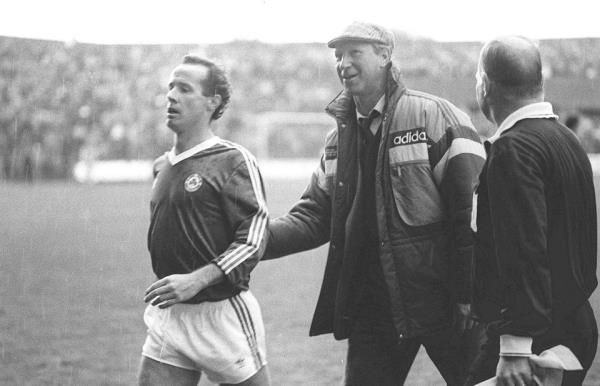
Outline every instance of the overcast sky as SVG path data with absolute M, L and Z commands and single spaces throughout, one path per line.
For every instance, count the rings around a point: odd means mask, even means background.
M 442 41 L 483 41 L 502 34 L 520 34 L 535 38 L 600 37 L 600 0 L 499 0 L 495 1 L 473 0 L 210 0 L 161 1 L 155 0 L 11 0 L 3 3 L 0 9 L 0 35 L 98 43 L 219 43 L 237 39 L 255 39 L 267 42 L 326 42 L 346 25 L 355 20 L 376 22 L 389 28 Z

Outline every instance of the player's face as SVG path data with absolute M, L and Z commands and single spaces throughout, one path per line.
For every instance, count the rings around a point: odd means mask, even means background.
M 335 48 L 336 66 L 338 74 L 345 88 L 354 96 L 368 96 L 377 92 L 381 89 L 381 85 L 384 81 L 386 72 L 385 65 L 387 62 L 386 54 L 376 52 L 373 44 L 349 41 L 339 43 Z
M 213 110 L 210 96 L 205 96 L 202 84 L 208 75 L 208 68 L 202 65 L 192 64 L 182 64 L 175 68 L 170 77 L 168 85 L 167 102 L 167 116 L 166 123 L 169 128 L 175 132 L 178 133 L 193 129 L 201 123 L 208 123 Z

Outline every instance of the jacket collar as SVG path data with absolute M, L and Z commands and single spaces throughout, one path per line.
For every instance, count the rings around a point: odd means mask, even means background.
M 504 120 L 498 128 L 495 134 L 486 141 L 493 144 L 503 133 L 511 129 L 518 122 L 525 119 L 540 118 L 550 118 L 557 119 L 558 117 L 553 111 L 552 105 L 548 102 L 537 102 L 522 107 L 514 111 L 507 117 Z
M 350 92 L 343 90 L 330 102 L 326 108 L 326 112 L 338 119 L 348 119 L 355 110 L 356 108 L 354 101 Z M 395 65 L 391 64 L 388 70 L 385 94 L 385 107 L 390 104 L 391 98 L 399 98 L 405 90 L 405 87 L 401 80 L 401 74 L 399 69 Z
M 363 118 L 367 118 L 374 111 L 375 111 L 381 115 L 383 114 L 385 105 L 385 95 L 382 95 L 376 104 L 373 108 L 369 113 L 368 115 L 364 115 L 359 112 L 357 108 L 356 110 L 356 114 L 359 119 Z

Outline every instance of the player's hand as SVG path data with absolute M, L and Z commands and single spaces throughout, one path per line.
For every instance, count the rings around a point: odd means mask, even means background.
M 456 330 L 461 335 L 464 331 L 472 328 L 475 322 L 471 316 L 471 305 L 467 304 L 457 303 L 455 313 L 455 320 L 454 322 Z
M 528 357 L 514 356 L 501 356 L 498 363 L 496 373 L 498 386 L 535 386 L 534 373 L 532 365 Z
M 174 274 L 161 279 L 153 283 L 145 292 L 144 301 L 160 308 L 166 308 L 178 303 L 188 300 L 198 293 L 202 289 L 200 282 L 193 272 L 188 274 Z

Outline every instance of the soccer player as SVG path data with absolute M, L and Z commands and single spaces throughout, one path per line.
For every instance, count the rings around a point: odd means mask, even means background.
M 174 133 L 174 147 L 155 162 L 155 176 L 151 201 L 151 219 L 148 235 L 148 244 L 154 272 L 158 278 L 145 292 L 144 302 L 149 303 L 143 316 L 149 332 L 143 347 L 139 385 L 197 385 L 202 372 L 214 383 L 256 386 L 270 385 L 265 356 L 265 334 L 259 305 L 249 290 L 249 277 L 265 248 L 268 217 L 262 180 L 254 157 L 241 146 L 214 136 L 210 123 L 222 116 L 230 98 L 230 85 L 223 70 L 211 61 L 197 56 L 187 55 L 170 76 L 167 98 L 167 125 Z

